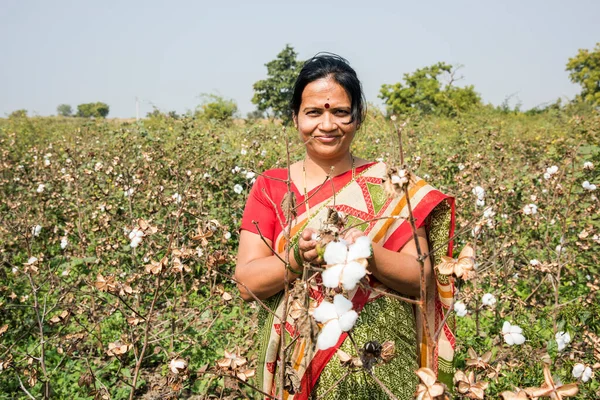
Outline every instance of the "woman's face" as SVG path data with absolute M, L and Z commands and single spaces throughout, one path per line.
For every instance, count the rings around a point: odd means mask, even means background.
M 327 77 L 309 83 L 303 90 L 301 103 L 298 115 L 294 115 L 294 123 L 302 139 L 305 143 L 309 157 L 316 160 L 329 160 L 336 161 L 349 156 L 350 146 L 357 128 L 357 122 L 348 123 L 351 119 L 351 100 L 342 86 L 337 83 L 331 78 Z

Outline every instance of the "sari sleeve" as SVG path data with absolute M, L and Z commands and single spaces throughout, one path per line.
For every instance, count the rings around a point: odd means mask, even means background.
M 245 207 L 242 219 L 240 230 L 245 230 L 259 235 L 258 229 L 254 223 L 256 221 L 264 238 L 274 241 L 275 227 L 277 219 L 276 212 L 271 202 L 268 197 L 269 189 L 266 178 L 259 176 L 250 191 Z

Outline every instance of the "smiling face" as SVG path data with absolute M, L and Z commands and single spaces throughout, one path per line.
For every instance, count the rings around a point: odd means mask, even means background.
M 349 157 L 351 143 L 354 137 L 357 127 L 357 121 L 351 122 L 351 100 L 342 86 L 329 77 L 325 77 L 307 84 L 302 93 L 302 100 L 298 114 L 294 116 L 294 123 L 302 139 L 306 144 L 307 153 L 310 158 L 316 161 L 330 161 L 335 162 Z

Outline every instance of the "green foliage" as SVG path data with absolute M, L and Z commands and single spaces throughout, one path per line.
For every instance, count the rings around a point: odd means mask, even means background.
M 586 49 L 580 49 L 575 57 L 569 59 L 565 70 L 570 72 L 569 76 L 572 82 L 579 84 L 582 88 L 579 98 L 583 101 L 591 104 L 595 106 L 600 106 L 600 41 L 596 46 L 592 52 Z
M 247 113 L 247 119 L 250 120 L 256 120 L 265 118 L 264 111 L 258 110 L 254 110 Z
M 68 104 L 61 104 L 57 106 L 57 114 L 60 116 L 68 117 L 72 116 L 73 112 L 72 107 Z
M 553 103 L 545 104 L 541 106 L 535 107 L 531 109 L 526 111 L 525 114 L 530 115 L 534 115 L 546 113 L 553 113 L 551 112 L 557 113 L 561 110 L 563 106 L 562 104 L 562 100 L 563 99 L 559 98 Z
M 291 122 L 291 117 L 290 104 L 294 84 L 303 63 L 297 60 L 297 54 L 289 44 L 278 54 L 276 59 L 266 63 L 268 79 L 257 81 L 253 86 L 255 93 L 252 99 L 252 103 L 256 104 L 259 111 L 270 111 L 273 117 L 282 119 L 287 124 Z
M 153 111 L 149 112 L 146 114 L 146 118 L 164 118 L 165 116 L 159 109 L 155 108 L 154 107 Z
M 424 68 L 418 69 L 412 74 L 404 73 L 404 83 L 400 82 L 392 85 L 388 84 L 382 85 L 379 96 L 384 101 L 388 115 L 398 115 L 431 114 L 445 116 L 454 116 L 482 103 L 480 97 L 475 91 L 472 85 L 460 88 L 453 85 L 456 69 L 446 63 L 441 62 Z M 444 74 L 450 75 L 450 81 L 444 86 L 439 79 Z
M 86 103 L 78 105 L 77 117 L 81 117 L 88 118 L 92 117 L 97 118 L 104 118 L 108 115 L 109 111 L 109 107 L 106 103 L 100 102 L 94 103 Z
M 203 103 L 196 111 L 195 116 L 209 121 L 220 122 L 224 122 L 231 121 L 236 116 L 238 109 L 236 102 L 230 99 L 226 99 L 221 96 L 213 94 L 203 94 Z
M 5 398 L 25 398 L 17 376 L 34 397 L 42 398 L 44 372 L 41 366 L 42 351 L 53 398 L 128 398 L 137 359 L 143 359 L 135 398 L 245 397 L 212 372 L 217 359 L 238 346 L 253 368 L 256 360 L 256 311 L 242 302 L 226 274 L 233 273 L 240 221 L 251 180 L 248 173 L 285 165 L 286 151 L 280 125 L 262 121 L 225 125 L 187 116 L 177 119 L 158 116 L 133 123 L 71 118 L 0 119 L 0 174 L 5 179 L 0 188 L 0 213 L 5 223 L 0 231 L 0 251 L 4 265 L 0 272 L 0 326 L 9 325 L 0 338 L 0 363 L 11 361 L 0 373 L 0 387 Z M 480 354 L 490 349 L 501 376 L 491 381 L 485 397 L 495 399 L 515 385 L 541 385 L 541 365 L 546 353 L 552 362 L 552 372 L 566 383 L 574 381 L 570 372 L 575 361 L 594 365 L 594 346 L 600 333 L 598 233 L 598 202 L 580 184 L 585 180 L 598 185 L 600 177 L 600 117 L 595 113 L 569 112 L 568 107 L 535 115 L 500 112 L 484 107 L 449 118 L 438 116 L 416 117 L 405 127 L 404 146 L 408 163 L 418 155 L 423 160 L 415 173 L 457 199 L 457 251 L 467 242 L 476 244 L 480 274 L 475 285 L 467 281 L 460 289 L 459 299 L 467 305 L 470 314 L 457 320 L 457 366 L 464 366 L 468 346 Z M 365 158 L 397 162 L 397 137 L 393 126 L 372 108 L 353 144 L 353 153 Z M 527 342 L 521 347 L 504 345 L 501 329 L 504 320 L 523 327 Z M 127 233 L 142 217 L 158 230 L 147 234 L 137 248 L 131 248 Z M 485 204 L 495 211 L 489 226 L 471 191 L 476 184 L 486 188 Z M 581 384 L 578 399 L 598 398 L 598 370 L 594 380 Z M 556 349 L 554 319 L 558 330 L 570 331 L 572 342 L 562 353 Z M 174 375 L 167 366 L 175 356 L 188 361 L 188 375 Z M 182 253 L 167 255 L 160 281 L 146 266 L 163 258 L 170 247 Z M 292 162 L 304 155 L 295 133 L 289 130 Z M 108 346 L 118 341 L 135 346 L 119 356 L 107 354 Z M 115 279 L 113 293 L 98 289 L 98 274 Z M 488 291 L 499 299 L 495 308 L 481 308 L 480 297 Z M 40 259 L 37 271 L 25 271 L 24 264 L 32 254 Z M 535 217 L 522 214 L 523 205 L 534 202 L 540 207 Z M 550 165 L 558 165 L 560 172 L 547 181 L 542 175 Z M 191 238 L 200 232 L 210 232 L 205 243 Z M 568 252 L 559 256 L 554 249 L 562 240 Z M 479 236 L 471 236 L 472 223 L 483 226 Z M 33 236 L 31 227 L 37 224 L 43 227 L 39 236 Z M 64 250 L 59 244 L 64 235 L 70 243 Z M 176 260 L 190 269 L 175 271 Z M 537 268 L 528 263 L 533 257 L 542 262 Z M 44 316 L 42 338 L 37 315 Z M 37 383 L 29 387 L 31 374 L 37 375 Z M 596 166 L 590 170 L 582 167 L 587 160 Z M 41 182 L 47 186 L 42 193 L 35 191 Z M 224 300 L 222 292 L 231 293 L 233 300 Z M 147 347 L 144 357 L 139 356 L 145 342 Z M 247 389 L 249 398 L 261 397 Z M 556 307 L 554 287 L 559 288 Z M 93 374 L 90 387 L 84 383 Z
M 27 118 L 28 111 L 25 109 L 20 109 L 12 112 L 8 117 L 9 118 L 14 119 Z

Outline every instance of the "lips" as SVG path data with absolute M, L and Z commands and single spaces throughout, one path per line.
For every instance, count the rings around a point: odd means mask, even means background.
M 332 142 L 342 137 L 343 136 L 337 135 L 326 135 L 322 136 L 311 136 L 314 137 L 312 138 L 321 142 L 327 143 Z

